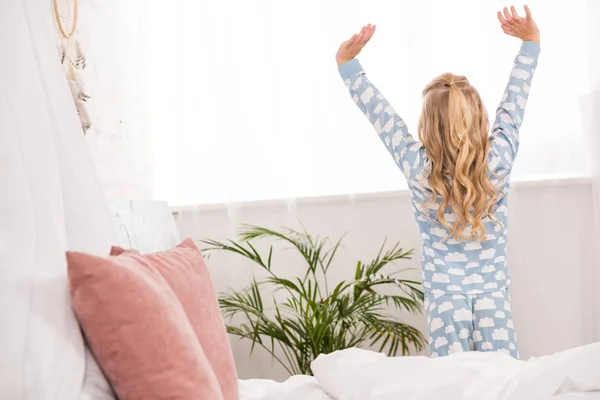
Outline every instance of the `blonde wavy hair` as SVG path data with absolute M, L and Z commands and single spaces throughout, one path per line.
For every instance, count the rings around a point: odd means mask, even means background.
M 498 223 L 492 214 L 499 195 L 496 188 L 490 181 L 488 165 L 488 154 L 490 149 L 489 130 L 489 119 L 480 95 L 464 76 L 446 73 L 434 79 L 423 91 L 423 105 L 418 127 L 419 137 L 427 153 L 431 165 L 426 175 L 432 193 L 427 206 L 435 204 L 441 199 L 437 212 L 437 220 L 450 231 L 449 236 L 461 241 L 482 241 L 487 233 L 483 220 L 487 217 Z M 456 220 L 451 223 L 443 216 L 449 206 L 456 216 Z

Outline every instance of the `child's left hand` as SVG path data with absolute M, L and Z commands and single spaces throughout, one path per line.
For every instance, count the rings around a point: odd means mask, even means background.
M 336 54 L 336 59 L 338 67 L 347 62 L 355 58 L 369 41 L 372 37 L 377 26 L 369 24 L 361 29 L 360 33 L 354 35 L 348 40 L 342 43 Z

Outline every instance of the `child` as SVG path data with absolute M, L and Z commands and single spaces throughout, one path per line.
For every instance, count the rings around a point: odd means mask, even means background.
M 515 333 L 511 315 L 509 288 L 510 280 L 506 266 L 507 216 L 507 195 L 509 191 L 509 178 L 519 146 L 519 131 L 539 52 L 539 31 L 531 16 L 529 8 L 525 6 L 526 17 L 520 17 L 513 6 L 498 13 L 502 29 L 507 34 L 523 40 L 490 133 L 487 114 L 478 92 L 465 77 L 446 73 L 434 79 L 423 91 L 423 105 L 418 127 L 419 141 L 414 140 L 403 121 L 366 76 L 356 57 L 375 32 L 375 26 L 368 25 L 341 46 L 336 57 L 340 73 L 353 99 L 370 121 L 408 181 L 415 214 L 423 242 L 422 279 L 425 292 L 425 308 L 428 320 L 430 356 L 435 357 L 465 351 L 502 351 L 518 359 Z

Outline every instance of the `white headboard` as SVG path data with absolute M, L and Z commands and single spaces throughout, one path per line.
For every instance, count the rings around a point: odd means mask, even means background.
M 165 250 L 172 248 L 178 244 L 180 240 L 170 208 L 166 202 L 154 201 L 111 200 L 108 205 L 118 241 L 117 245 L 126 248 L 134 248 L 143 253 L 147 253 Z

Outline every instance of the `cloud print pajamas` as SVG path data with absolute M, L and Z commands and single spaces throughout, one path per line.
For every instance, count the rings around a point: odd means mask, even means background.
M 436 214 L 440 203 L 427 206 L 431 191 L 425 178 L 430 162 L 424 148 L 408 131 L 404 122 L 366 76 L 358 60 L 353 60 L 340 66 L 339 71 L 354 101 L 369 120 L 408 181 L 414 212 L 423 240 L 422 281 L 425 292 L 425 307 L 429 328 L 429 350 L 432 357 L 473 350 L 482 351 L 503 351 L 518 359 L 515 331 L 512 320 L 509 293 L 510 279 L 506 265 L 507 221 L 507 197 L 510 187 L 509 177 L 519 146 L 519 130 L 540 50 L 539 44 L 524 41 L 516 58 L 504 96 L 498 108 L 490 137 L 491 147 L 488 158 L 491 182 L 505 195 L 499 197 L 494 215 L 499 224 L 489 219 L 483 220 L 487 234 L 482 242 L 460 242 L 448 237 L 448 231 L 437 221 Z M 455 217 L 449 208 L 445 213 L 446 220 L 451 222 Z

